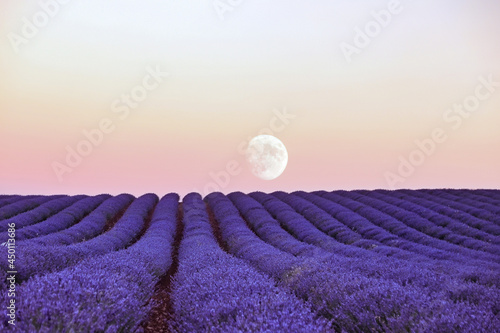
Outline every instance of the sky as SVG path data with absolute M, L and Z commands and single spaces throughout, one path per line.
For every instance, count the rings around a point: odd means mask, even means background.
M 0 192 L 6 194 L 47 194 L 148 193 L 230 192 L 400 188 L 500 188 L 500 39 L 499 2 L 495 0 L 390 1 L 366 0 L 185 1 L 175 0 L 39 0 L 3 0 L 0 4 Z M 280 138 L 289 153 L 288 164 L 282 175 L 274 180 L 262 180 L 253 175 L 244 155 L 249 140 L 262 133 Z

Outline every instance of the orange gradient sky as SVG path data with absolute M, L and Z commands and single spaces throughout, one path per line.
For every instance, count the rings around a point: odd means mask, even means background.
M 40 0 L 4 0 L 0 7 L 0 192 L 8 194 L 92 193 L 167 193 L 253 191 L 376 188 L 500 188 L 500 39 L 499 2 L 494 0 L 353 1 L 303 0 L 243 1 L 221 14 L 215 6 L 226 1 L 122 0 Z M 249 140 L 267 128 L 287 146 L 290 164 L 280 177 L 271 181 L 258 180 L 250 171 L 240 150 Z M 84 133 L 97 129 L 104 120 L 111 127 L 73 167 L 67 163 L 68 149 L 76 151 L 87 138 Z M 376 23 L 374 13 L 385 13 L 392 5 L 398 8 L 363 48 L 355 45 L 356 32 Z M 125 114 L 122 95 L 146 90 L 147 95 Z M 348 62 L 341 46 L 348 44 L 358 48 Z M 447 139 L 442 142 L 428 143 L 437 127 Z M 473 112 L 453 111 L 455 103 L 474 105 Z M 156 69 L 169 75 L 155 79 L 149 74 Z M 232 174 L 225 170 L 228 163 L 238 164 Z M 427 143 L 427 153 L 414 142 Z M 140 88 L 146 82 L 150 90 Z M 289 115 L 280 120 L 278 114 Z

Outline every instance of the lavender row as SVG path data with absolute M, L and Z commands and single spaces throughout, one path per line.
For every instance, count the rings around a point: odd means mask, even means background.
M 155 209 L 150 226 L 141 239 L 127 249 L 114 252 L 101 256 L 97 255 L 82 261 L 74 266 L 58 272 L 32 278 L 18 288 L 17 330 L 23 332 L 60 332 L 64 331 L 87 332 L 135 332 L 145 319 L 151 307 L 149 300 L 153 294 L 156 285 L 172 264 L 172 248 L 177 221 L 176 217 L 179 198 L 177 194 L 169 194 L 162 198 Z M 8 330 L 4 323 L 4 331 Z
M 499 190 L 493 191 L 477 190 L 473 190 L 463 189 L 465 190 L 457 189 L 442 189 L 440 190 L 420 190 L 421 192 L 432 193 L 436 191 L 454 195 L 460 198 L 467 198 L 475 202 L 474 206 L 478 205 L 479 208 L 483 208 L 481 204 L 491 205 L 495 207 L 496 212 L 500 203 L 500 197 L 495 197 L 495 193 L 500 192 Z
M 227 197 L 220 193 L 212 193 L 204 199 L 210 206 L 219 225 L 224 246 L 232 254 L 238 258 L 244 259 L 248 261 L 259 270 L 277 279 L 284 277 L 298 262 L 294 256 L 285 252 L 279 250 L 258 238 L 248 227 L 237 209 Z
M 472 261 L 462 262 L 458 266 L 455 259 L 448 256 L 443 251 L 432 249 L 400 239 L 394 235 L 388 234 L 385 230 L 375 226 L 370 226 L 369 221 L 357 214 L 312 193 L 296 192 L 292 195 L 309 201 L 346 225 L 352 227 L 359 233 L 375 239 L 390 246 L 389 248 L 385 247 L 379 250 L 380 246 L 376 245 L 372 246 L 371 250 L 378 253 L 394 258 L 403 259 L 423 265 L 436 272 L 441 272 L 452 273 L 459 277 L 469 281 L 473 281 L 486 286 L 500 286 L 500 280 L 497 268 L 482 267 L 479 271 Z
M 134 197 L 129 194 L 121 194 L 114 197 L 109 197 L 105 196 L 102 202 L 103 197 L 99 197 L 94 200 L 87 201 L 70 210 L 68 215 L 61 219 L 59 218 L 50 224 L 51 229 L 47 231 L 45 235 L 23 241 L 21 243 L 50 246 L 69 245 L 87 240 L 97 236 L 104 232 L 106 227 L 110 221 L 117 218 L 133 201 Z M 92 211 L 91 206 L 95 205 L 95 201 L 101 201 L 100 205 Z
M 339 195 L 334 192 L 318 192 L 317 194 L 329 200 L 340 209 L 346 209 L 364 218 L 363 228 L 370 229 L 373 231 L 375 237 L 389 237 L 385 242 L 395 246 L 410 249 L 416 253 L 421 253 L 430 257 L 434 256 L 440 259 L 445 259 L 462 263 L 476 263 L 482 266 L 495 269 L 500 267 L 500 265 L 492 261 L 499 260 L 494 256 L 481 253 L 477 253 L 445 242 L 441 242 L 413 229 L 409 228 L 403 223 L 392 217 L 357 201 Z
M 87 196 L 82 195 L 80 196 L 64 197 L 54 200 L 49 201 L 39 206 L 34 209 L 24 213 L 22 213 L 8 219 L 4 220 L 0 226 L 0 232 L 5 232 L 8 228 L 8 224 L 13 223 L 15 224 L 16 231 L 19 232 L 23 228 L 28 226 L 33 225 L 45 220 L 50 217 L 64 209 L 78 201 L 87 197 Z
M 406 211 L 417 214 L 423 218 L 431 222 L 435 225 L 446 229 L 452 231 L 456 234 L 465 236 L 491 244 L 500 245 L 500 237 L 495 236 L 483 231 L 471 227 L 446 215 L 442 214 L 410 201 L 397 198 L 375 191 L 356 191 L 356 192 L 385 202 L 398 207 Z
M 263 241 L 276 247 L 280 250 L 291 254 L 295 256 L 312 257 L 324 257 L 327 253 L 317 247 L 297 240 L 289 233 L 282 229 L 278 222 L 276 222 L 265 208 L 261 204 L 245 194 L 238 192 L 233 192 L 227 196 L 238 210 L 249 226 Z
M 351 258 L 365 257 L 373 260 L 382 256 L 376 254 L 369 250 L 362 247 L 351 246 L 356 242 L 347 245 L 335 239 L 336 233 L 331 231 L 335 229 L 336 224 L 332 217 L 327 214 L 323 211 L 313 210 L 312 204 L 301 198 L 295 197 L 284 192 L 275 192 L 271 194 L 267 194 L 260 192 L 254 192 L 248 195 L 263 206 L 280 225 L 284 229 L 300 241 L 316 246 L 328 252 Z M 301 207 L 303 212 L 317 223 L 307 219 L 292 207 Z
M 295 194 L 286 194 L 282 192 L 276 192 L 272 194 L 289 205 L 297 212 L 302 215 L 317 228 L 325 234 L 342 243 L 351 246 L 352 251 L 357 248 L 366 250 L 363 255 L 373 252 L 387 257 L 402 259 L 413 262 L 432 262 L 432 260 L 426 256 L 418 254 L 402 249 L 385 245 L 377 240 L 362 238 L 362 235 L 354 231 L 341 221 L 345 218 L 352 220 L 361 219 L 358 215 L 347 212 L 341 212 L 340 216 L 341 220 L 339 220 L 334 217 L 338 212 L 335 206 L 332 206 L 330 201 L 320 197 L 307 193 L 296 192 Z
M 495 201 L 494 205 L 486 202 L 488 198 L 484 197 L 478 200 L 471 199 L 466 196 L 466 192 L 462 194 L 457 195 L 446 192 L 448 191 L 436 190 L 422 190 L 420 192 L 441 198 L 447 200 L 462 204 L 467 210 L 466 212 L 478 218 L 490 220 L 491 214 L 497 215 L 497 219 L 493 219 L 492 222 L 497 222 L 499 221 L 498 217 L 500 217 L 500 207 L 498 206 L 500 202 Z
M 312 193 L 298 192 L 294 192 L 293 194 L 310 201 L 327 212 L 333 217 L 355 232 L 368 239 L 373 240 L 394 248 L 410 252 L 408 259 L 415 255 L 419 256 L 423 255 L 431 259 L 450 260 L 455 258 L 443 251 L 431 248 L 402 239 L 379 226 L 373 224 L 371 221 L 348 208 L 316 195 Z M 325 200 L 317 200 L 318 197 Z
M 86 197 L 78 201 L 65 209 L 41 222 L 16 230 L 16 241 L 20 242 L 60 231 L 66 229 L 80 221 L 86 216 L 96 209 L 102 202 L 110 197 L 109 195 L 100 195 L 93 197 Z M 0 235 L 0 241 L 4 241 L 7 235 Z M 16 222 L 16 229 L 18 225 Z
M 451 252 L 459 253 L 465 256 L 469 256 L 476 259 L 484 259 L 499 262 L 500 248 L 499 246 L 471 238 L 466 236 L 458 235 L 450 230 L 437 226 L 428 220 L 419 215 L 389 204 L 380 200 L 358 193 L 343 191 L 336 191 L 334 195 L 339 195 L 348 198 L 379 211 L 381 216 L 389 216 L 399 221 L 408 227 L 411 232 L 415 234 L 415 239 L 423 234 L 426 240 L 420 240 L 420 244 L 429 244 L 434 247 L 442 249 Z M 434 241 L 429 238 L 430 237 L 434 238 Z
M 495 200 L 500 201 L 500 190 L 474 190 L 473 192 L 479 195 L 486 196 Z
M 179 251 L 179 266 L 173 282 L 171 297 L 175 313 L 171 323 L 174 332 L 328 332 L 327 321 L 315 317 L 306 304 L 298 299 L 292 294 L 276 286 L 273 280 L 257 271 L 247 264 L 224 252 L 218 245 L 211 227 L 205 204 L 199 194 L 192 193 L 183 198 L 184 216 L 184 234 Z
M 500 236 L 500 227 L 497 222 L 493 222 L 500 219 L 500 217 L 490 213 L 486 212 L 479 218 L 466 212 L 468 211 L 472 212 L 470 207 L 464 205 L 453 201 L 447 200 L 417 191 L 412 191 L 398 190 L 387 193 L 393 196 L 414 202 L 416 198 L 419 199 L 421 204 L 427 206 L 431 209 L 440 212 L 460 221 L 472 227 L 489 233 L 496 236 Z M 489 218 L 483 218 L 486 214 Z
M 450 285 L 460 282 L 466 282 L 468 275 L 454 275 L 452 280 L 450 273 L 455 271 L 453 269 L 445 274 L 436 270 L 436 266 L 426 263 L 388 258 L 383 255 L 373 253 L 369 251 L 357 248 L 353 248 L 345 245 L 341 246 L 332 239 L 318 230 L 307 220 L 290 206 L 284 203 L 284 199 L 292 204 L 302 199 L 280 192 L 276 192 L 271 195 L 256 192 L 249 195 L 263 205 L 266 209 L 281 225 L 285 229 L 300 240 L 317 246 L 335 255 L 336 265 L 342 265 L 369 277 L 379 277 L 394 281 L 403 286 L 412 285 L 427 289 L 433 292 L 437 291 L 446 285 Z
M 341 266 L 331 265 L 313 258 L 296 258 L 271 246 L 256 236 L 247 226 L 240 213 L 226 197 L 219 193 L 211 193 L 206 199 L 213 209 L 221 228 L 222 236 L 231 253 L 252 263 L 255 267 L 276 278 L 281 284 L 290 288 L 300 297 L 311 302 L 314 310 L 319 315 L 331 319 L 336 331 L 416 331 L 437 332 L 441 330 L 456 330 L 462 328 L 469 331 L 494 327 L 499 322 L 488 306 L 484 307 L 471 305 L 466 302 L 448 301 L 443 293 L 429 297 L 421 293 L 419 289 L 408 286 L 403 287 L 391 281 L 365 277 Z M 443 313 L 442 308 L 447 308 L 448 314 Z
M 3 225 L 6 222 L 2 220 L 4 220 L 25 212 L 35 208 L 48 201 L 49 201 L 64 197 L 66 197 L 62 195 L 56 195 L 52 196 L 44 196 L 30 197 L 24 198 L 13 203 L 7 205 L 0 208 L 0 222 L 1 220 Z
M 490 304 L 491 311 L 500 305 L 500 300 L 497 299 L 500 291 L 497 287 L 472 284 L 468 283 L 464 275 L 451 276 L 449 271 L 445 274 L 433 271 L 430 266 L 377 256 L 348 257 L 338 251 L 333 255 L 329 256 L 327 260 L 321 261 L 331 267 L 342 267 L 350 271 L 359 273 L 363 276 L 367 277 L 393 281 L 404 287 L 411 286 L 418 288 L 418 292 L 434 299 L 437 294 L 441 294 L 440 298 L 450 301 L 454 301 L 465 294 L 473 300 L 480 295 L 483 305 Z M 304 237 L 303 241 L 309 241 L 313 239 L 311 233 L 303 232 L 315 227 L 298 215 L 294 216 L 291 208 L 273 196 L 262 193 L 251 193 L 251 197 L 265 207 L 267 211 L 278 219 L 283 228 L 298 238 Z M 277 221 L 273 221 L 268 216 L 265 225 L 267 232 L 273 228 L 278 230 L 273 232 L 274 236 L 270 240 L 271 244 L 282 250 L 280 238 L 286 236 L 285 230 L 280 231 Z M 258 211 L 258 206 L 254 203 L 246 203 L 247 207 Z M 237 201 L 250 200 L 243 195 Z M 255 229 L 256 233 L 262 238 L 260 231 Z M 446 290 L 446 294 L 442 295 L 442 290 Z M 469 292 L 464 294 L 464 288 Z M 256 223 L 249 221 L 252 226 Z M 244 215 L 244 211 L 239 211 Z
M 1 199 L 0 200 L 0 208 L 7 205 L 14 203 L 17 201 L 32 198 L 39 197 L 35 195 L 27 196 L 16 195 L 12 195 L 10 196 L 6 196 Z
M 114 251 L 127 247 L 133 243 L 146 225 L 148 215 L 152 210 L 158 201 L 158 197 L 153 194 L 146 194 L 135 200 L 116 224 L 108 231 L 90 240 L 66 246 L 47 246 L 29 242 L 22 243 L 18 244 L 17 249 L 18 255 L 16 259 L 17 271 L 17 280 L 23 281 L 37 274 L 44 274 L 60 270 L 73 265 L 88 257 L 105 254 Z M 8 271 L 6 261 L 0 258 L 1 270 Z M 107 219 L 114 217 L 110 214 Z
M 456 195 L 460 197 L 467 198 L 472 200 L 476 203 L 477 207 L 482 208 L 489 210 L 494 213 L 500 214 L 500 212 L 498 208 L 500 204 L 500 199 L 496 199 L 492 194 L 486 194 L 482 193 L 478 190 L 474 190 L 470 191 L 466 190 L 455 190 L 447 192 Z

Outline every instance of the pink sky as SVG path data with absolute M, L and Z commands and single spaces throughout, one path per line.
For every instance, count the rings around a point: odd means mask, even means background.
M 252 191 L 376 188 L 500 188 L 500 43 L 499 2 L 491 0 L 402 1 L 366 47 L 355 46 L 356 30 L 376 25 L 373 10 L 379 16 L 397 3 L 389 1 L 287 1 L 283 0 L 243 2 L 228 12 L 218 13 L 210 1 L 72 1 L 43 9 L 39 2 L 7 0 L 0 4 L 0 129 L 0 192 L 8 194 L 94 193 L 167 193 Z M 258 179 L 251 172 L 239 148 L 267 128 L 286 145 L 289 155 L 288 167 L 282 175 L 271 182 Z M 99 128 L 103 121 L 109 131 L 88 147 L 84 132 Z M 67 162 L 68 149 L 91 149 L 72 167 Z M 359 49 L 347 59 L 341 46 L 348 44 Z M 121 96 L 135 93 L 139 100 L 128 106 Z M 432 132 L 438 130 L 446 139 L 431 144 Z M 237 172 L 227 173 L 227 163 L 237 163 Z M 25 22 L 39 23 L 34 33 Z M 416 141 L 428 144 L 421 149 Z M 457 111 L 461 106 L 472 111 Z

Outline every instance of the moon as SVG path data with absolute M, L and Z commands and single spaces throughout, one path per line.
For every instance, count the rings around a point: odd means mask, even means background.
M 259 135 L 251 140 L 246 151 L 246 158 L 254 175 L 264 180 L 273 180 L 280 176 L 286 168 L 288 163 L 288 153 L 284 144 L 276 137 L 269 135 Z

